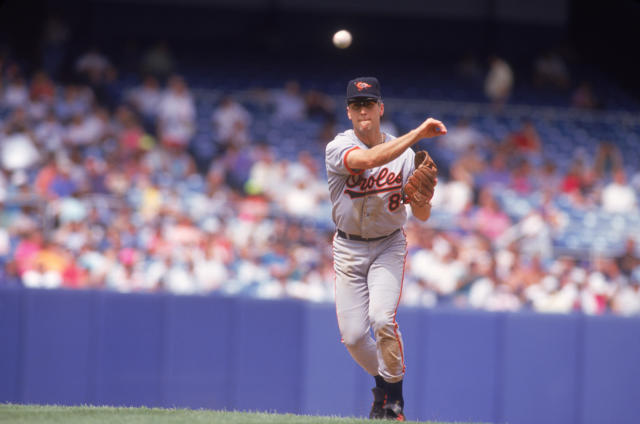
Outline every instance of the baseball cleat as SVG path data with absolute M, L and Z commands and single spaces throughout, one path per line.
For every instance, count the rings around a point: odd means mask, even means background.
M 403 406 L 401 401 L 396 401 L 389 404 L 385 404 L 383 408 L 385 409 L 386 413 L 385 418 L 389 420 L 400 421 L 405 421 L 405 417 L 403 411 Z
M 382 389 L 377 387 L 372 389 L 374 397 L 374 401 L 373 401 L 369 417 L 371 419 L 386 419 L 386 412 L 384 408 L 386 401 L 386 395 Z

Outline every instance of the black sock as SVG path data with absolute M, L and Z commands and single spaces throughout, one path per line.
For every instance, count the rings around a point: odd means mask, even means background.
M 396 401 L 400 401 L 401 405 L 404 405 L 402 387 L 403 379 L 395 383 L 386 383 L 386 388 L 388 396 L 388 402 L 391 403 Z
M 386 382 L 384 380 L 380 375 L 377 375 L 373 378 L 375 379 L 376 387 L 381 389 L 385 390 L 386 386 Z

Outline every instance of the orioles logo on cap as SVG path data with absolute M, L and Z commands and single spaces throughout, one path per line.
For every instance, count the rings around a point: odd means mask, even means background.
M 371 85 L 365 82 L 359 81 L 360 82 L 356 82 L 355 85 L 357 87 L 358 91 L 361 91 L 367 88 L 370 88 L 371 86 Z

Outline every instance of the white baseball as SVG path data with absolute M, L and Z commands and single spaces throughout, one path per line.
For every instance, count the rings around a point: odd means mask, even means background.
M 333 43 L 337 48 L 344 49 L 350 46 L 352 41 L 352 37 L 349 31 L 343 29 L 336 32 L 333 36 Z

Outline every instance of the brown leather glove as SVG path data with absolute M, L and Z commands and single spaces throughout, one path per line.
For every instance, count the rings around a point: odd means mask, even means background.
M 420 205 L 429 204 L 433 196 L 435 187 L 437 183 L 437 167 L 432 159 L 426 151 L 420 151 L 415 153 L 415 170 L 409 178 L 403 189 L 405 196 L 405 202 L 408 203 L 412 202 Z

